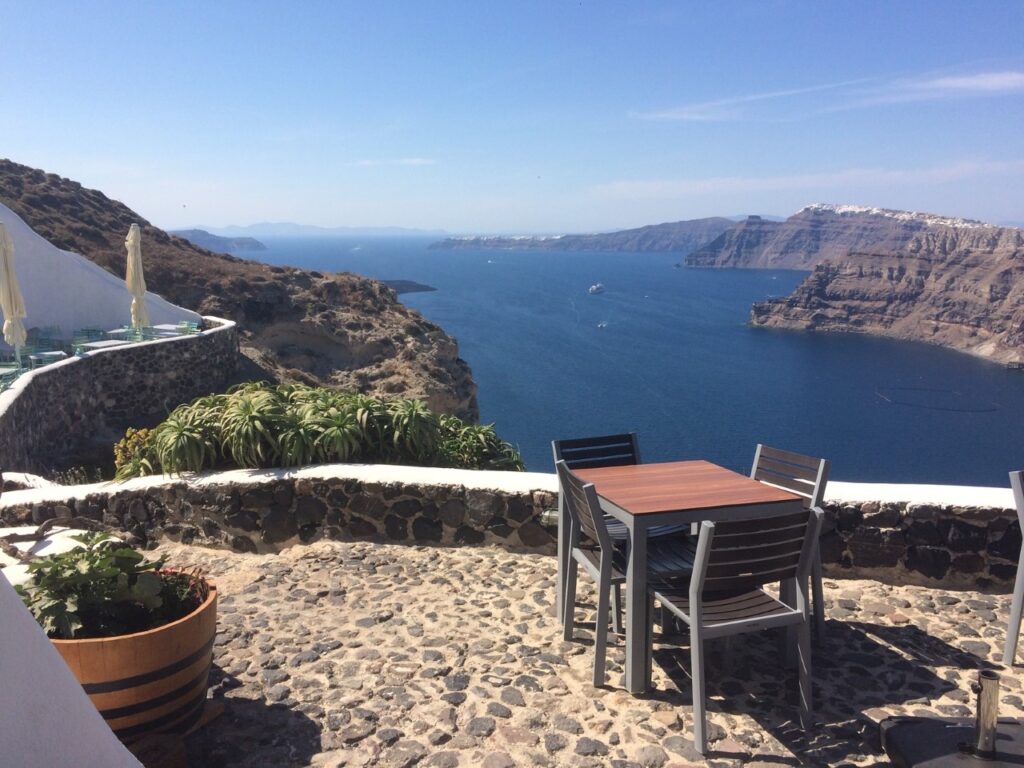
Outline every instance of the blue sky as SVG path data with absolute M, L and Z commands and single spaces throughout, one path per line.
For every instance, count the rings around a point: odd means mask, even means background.
M 324 225 L 442 228 L 455 232 L 553 232 L 600 231 L 704 216 L 750 213 L 788 215 L 809 202 L 837 202 L 910 209 L 998 221 L 1024 221 L 1024 2 L 784 2 L 544 2 L 40 3 L 0 1 L 0 156 L 55 172 L 104 191 L 163 227 L 287 221 Z

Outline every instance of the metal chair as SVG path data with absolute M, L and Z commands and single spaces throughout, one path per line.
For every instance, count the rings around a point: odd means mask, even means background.
M 1020 557 L 1018 565 L 1007 632 L 1006 642 L 1004 650 L 1003 663 L 1012 667 L 1015 661 L 1024 604 L 1024 557 Z M 1010 482 L 1018 518 L 1019 524 L 1024 531 L 1024 471 L 1009 472 Z
M 561 460 L 556 463 L 560 486 L 560 497 L 572 521 L 565 578 L 563 638 L 571 641 L 575 622 L 575 600 L 578 567 L 582 567 L 596 583 L 598 599 L 595 627 L 595 647 L 594 686 L 604 685 L 608 622 L 612 590 L 615 594 L 614 618 L 615 630 L 621 632 L 621 586 L 625 581 L 629 556 L 612 542 L 593 483 L 585 483 Z M 648 570 L 655 578 L 684 578 L 692 570 L 692 557 L 686 547 L 675 537 L 661 537 L 650 544 L 648 555 Z
M 654 600 L 688 627 L 690 642 L 694 735 L 695 748 L 702 754 L 707 752 L 704 640 L 781 627 L 795 627 L 799 674 L 800 720 L 805 729 L 811 725 L 811 665 L 810 622 L 807 582 L 816 549 L 823 513 L 819 508 L 807 512 L 714 523 L 706 521 L 701 526 L 692 574 L 688 581 L 672 580 L 652 581 L 648 593 L 648 665 L 652 654 Z M 785 582 L 780 599 L 764 591 L 763 585 Z
M 830 469 L 830 462 L 825 459 L 812 457 L 758 444 L 756 450 L 751 473 L 752 478 L 766 484 L 781 488 L 802 497 L 805 509 L 817 509 L 821 507 Z M 824 636 L 825 627 L 822 566 L 819 547 L 816 547 L 811 571 L 814 616 L 818 639 Z
M 574 470 L 614 466 L 633 465 L 641 463 L 637 433 L 618 434 L 552 441 L 552 450 L 555 463 L 563 460 L 570 470 Z M 601 512 L 606 528 L 613 544 L 628 548 L 628 531 L 623 523 Z M 689 526 L 668 525 L 654 527 L 648 532 L 649 537 L 684 535 L 689 532 Z M 564 605 L 574 605 L 575 595 L 573 591 L 573 602 L 566 603 L 566 581 L 563 577 L 557 597 L 559 604 L 559 614 L 564 623 L 566 617 Z M 561 554 L 560 573 L 566 574 L 571 558 L 571 548 L 567 546 Z M 616 596 L 616 631 L 621 631 L 620 599 Z M 559 495 L 559 513 L 561 518 L 563 493 Z

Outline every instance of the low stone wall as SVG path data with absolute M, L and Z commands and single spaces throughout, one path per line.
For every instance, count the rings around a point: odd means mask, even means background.
M 896 582 L 980 587 L 1013 585 L 1021 548 L 1021 532 L 1015 510 L 996 507 L 904 502 L 832 502 L 827 505 L 826 533 L 821 537 L 821 552 L 826 574 L 836 576 L 867 577 Z
M 0 521 L 9 525 L 41 522 L 54 517 L 86 517 L 129 532 L 148 542 L 161 534 L 182 542 L 224 547 L 243 552 L 272 552 L 292 544 L 325 538 L 343 540 L 362 539 L 459 545 L 493 543 L 530 551 L 555 552 L 554 532 L 540 523 L 541 512 L 558 504 L 547 475 L 387 466 L 336 465 L 295 470 L 238 471 L 212 474 L 188 479 L 144 478 L 123 483 L 11 492 L 0 497 Z
M 492 544 L 544 553 L 555 551 L 555 530 L 541 516 L 558 505 L 555 475 L 367 465 L 331 465 L 289 470 L 237 471 L 182 478 L 142 478 L 122 484 L 41 488 L 5 493 L 0 500 L 0 524 L 40 523 L 54 517 L 80 516 L 101 521 L 150 541 L 162 535 L 180 541 L 253 552 L 277 551 L 291 544 L 326 538 L 460 545 Z M 835 483 L 836 490 L 851 499 L 866 491 L 895 498 L 905 495 L 948 499 L 954 502 L 846 501 L 833 497 L 826 504 L 827 521 L 820 543 L 827 576 L 869 578 L 890 583 L 1005 589 L 1013 583 L 1022 537 L 1008 490 Z
M 154 424 L 176 406 L 198 396 L 222 390 L 233 375 L 237 363 L 238 341 L 235 323 L 210 317 L 204 319 L 210 328 L 198 334 L 155 340 L 90 352 L 23 374 L 8 391 L 0 393 L 0 468 L 39 473 L 60 465 L 63 459 L 99 441 L 112 446 L 128 427 Z

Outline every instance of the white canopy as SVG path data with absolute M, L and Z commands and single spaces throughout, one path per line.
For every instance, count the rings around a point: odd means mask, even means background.
M 148 326 L 150 322 L 145 302 L 146 284 L 144 280 L 141 253 L 141 232 L 138 224 L 133 222 L 126 239 L 127 257 L 126 284 L 129 292 L 133 298 L 131 305 L 131 318 L 132 326 L 136 328 Z
M 24 345 L 26 340 L 26 331 L 22 321 L 26 316 L 24 300 L 18 284 L 14 266 L 14 246 L 5 226 L 0 221 L 0 310 L 3 316 L 3 337 L 6 343 L 17 348 Z
M 80 255 L 59 249 L 34 232 L 24 221 L 8 208 L 0 204 L 0 224 L 5 225 L 17 255 L 18 277 L 27 313 L 25 325 L 29 328 L 57 327 L 61 338 L 70 339 L 76 331 L 86 328 L 109 330 L 121 327 L 129 320 L 132 297 L 125 292 L 125 284 L 122 280 Z M 152 292 L 144 294 L 152 323 L 157 324 L 200 321 L 200 316 L 195 312 L 173 305 Z

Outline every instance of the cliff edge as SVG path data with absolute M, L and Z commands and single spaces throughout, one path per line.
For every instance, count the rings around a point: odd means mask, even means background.
M 789 297 L 756 304 L 751 310 L 751 323 L 766 327 L 867 333 L 933 343 L 1003 362 L 1024 360 L 1024 230 L 990 225 L 978 221 L 883 209 L 819 204 L 808 206 L 782 223 L 748 219 L 686 259 L 689 266 L 813 269 Z
M 131 223 L 140 223 L 143 235 L 143 257 L 148 288 L 180 306 L 237 321 L 242 334 L 242 352 L 250 362 L 246 376 L 324 384 L 376 394 L 422 398 L 434 409 L 475 421 L 479 418 L 475 384 L 468 364 L 458 356 L 458 344 L 441 329 L 399 302 L 394 291 L 380 282 L 348 273 L 325 273 L 268 265 L 208 251 L 151 225 L 126 206 L 76 182 L 0 158 L 0 200 L 55 246 L 78 253 L 123 278 L 126 258 L 124 239 Z

